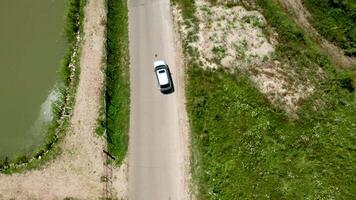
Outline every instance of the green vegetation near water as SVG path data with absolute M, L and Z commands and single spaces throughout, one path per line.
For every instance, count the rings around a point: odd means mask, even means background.
M 104 120 L 101 123 L 101 128 L 106 131 L 109 152 L 115 159 L 115 163 L 120 164 L 124 158 L 126 154 L 128 146 L 128 138 L 130 106 L 129 64 L 128 32 L 128 15 L 127 2 L 118 0 L 107 0 L 107 41 L 106 45 L 107 57 L 106 80 L 105 103 L 105 111 L 106 115 Z
M 311 18 L 312 23 L 324 37 L 333 42 L 340 47 L 345 50 L 345 54 L 352 56 L 356 56 L 356 1 L 352 0 L 305 0 L 304 4 L 310 12 L 312 17 Z
M 35 150 L 25 155 L 21 155 L 12 160 L 6 159 L 0 161 L 0 172 L 9 174 L 16 172 L 21 172 L 25 170 L 34 169 L 40 167 L 45 163 L 54 158 L 61 152 L 60 148 L 57 144 L 63 137 L 69 126 L 71 113 L 71 109 L 73 108 L 76 90 L 79 79 L 79 48 L 77 38 L 76 39 L 78 33 L 82 28 L 82 21 L 84 17 L 83 10 L 87 0 L 66 0 L 65 23 L 65 31 L 68 44 L 68 48 L 62 61 L 59 70 L 59 80 L 56 85 L 56 90 L 59 92 L 56 100 L 52 106 L 52 121 L 44 128 L 48 130 L 43 144 Z M 71 79 L 71 74 L 69 66 L 71 63 L 75 65 L 76 70 L 73 77 Z M 74 51 L 77 51 L 76 56 L 72 57 Z
M 275 0 L 258 0 L 257 4 L 270 25 L 279 33 L 279 43 L 276 48 L 275 59 L 292 64 L 298 73 L 308 78 L 315 87 L 313 95 L 301 102 L 301 106 L 297 113 L 298 118 L 294 119 L 290 117 L 276 105 L 272 105 L 254 86 L 244 72 L 228 73 L 222 70 L 205 70 L 200 67 L 196 57 L 197 52 L 189 45 L 189 41 L 196 39 L 196 27 L 190 30 L 187 40 L 183 42 L 185 54 L 193 57 L 187 57 L 188 71 L 187 96 L 187 105 L 191 128 L 192 142 L 192 152 L 191 165 L 193 178 L 198 187 L 197 195 L 198 199 L 217 199 L 221 200 L 244 199 L 356 199 L 356 192 L 356 114 L 356 102 L 351 71 L 337 71 L 326 56 L 320 53 L 314 43 L 310 40 L 305 32 L 296 25 Z M 188 24 L 194 27 L 198 24 L 187 22 L 194 21 L 194 2 L 189 0 L 175 0 L 183 10 L 183 16 Z M 325 73 L 323 78 L 317 75 L 319 66 Z

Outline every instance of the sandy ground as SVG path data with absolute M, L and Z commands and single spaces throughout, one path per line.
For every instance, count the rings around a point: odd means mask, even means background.
M 182 46 L 184 35 L 186 35 L 187 31 L 183 24 L 183 18 L 178 7 L 175 5 L 171 4 L 171 10 L 174 29 L 174 38 L 175 44 L 176 54 L 179 59 L 176 60 L 178 79 L 177 78 L 178 84 L 180 88 L 178 92 L 179 101 L 178 102 L 180 116 L 179 117 L 180 130 L 182 137 L 181 146 L 182 144 L 184 164 L 182 166 L 182 170 L 184 173 L 184 189 L 186 193 L 185 199 L 196 200 L 196 190 L 195 186 L 192 180 L 191 174 L 190 157 L 191 156 L 190 151 L 191 140 L 190 139 L 190 130 L 189 119 L 186 110 L 186 100 L 185 91 L 187 75 L 186 76 L 187 65 L 186 65 L 183 51 Z
M 236 6 L 228 8 L 222 5 L 210 5 L 207 1 L 201 0 L 196 1 L 197 9 L 197 16 L 200 22 L 199 25 L 199 39 L 196 45 L 201 55 L 201 59 L 204 63 L 204 67 L 217 68 L 218 65 L 227 68 L 242 68 L 253 63 L 257 63 L 269 58 L 274 51 L 274 47 L 264 35 L 261 27 L 266 25 L 266 21 L 262 14 L 254 10 L 250 11 L 246 10 L 244 7 Z
M 108 172 L 104 165 L 105 157 L 102 152 L 105 147 L 105 141 L 101 138 L 97 137 L 95 131 L 100 103 L 100 95 L 104 77 L 102 71 L 104 53 L 105 25 L 106 14 L 104 0 L 89 0 L 85 10 L 86 15 L 84 22 L 84 35 L 80 62 L 81 70 L 73 116 L 71 122 L 71 131 L 69 131 L 61 144 L 63 152 L 58 158 L 47 164 L 44 169 L 31 171 L 24 173 L 11 175 L 11 176 L 0 174 L 0 199 L 43 199 L 47 200 L 54 199 L 62 199 L 66 197 L 72 197 L 80 199 L 97 199 L 103 196 L 104 184 L 100 179 Z M 118 179 L 124 179 L 125 165 L 120 170 L 114 169 L 114 182 Z M 120 188 L 121 183 L 114 188 Z M 117 195 L 119 191 L 114 191 Z
M 310 35 L 319 42 L 322 48 L 332 59 L 334 63 L 343 68 L 347 68 L 356 67 L 356 58 L 346 56 L 341 49 L 322 37 L 314 27 L 310 24 L 308 20 L 311 16 L 307 9 L 303 6 L 302 1 L 303 0 L 279 0 L 280 3 L 290 12 L 297 24 L 301 26 L 306 30 L 307 30 Z
M 198 41 L 189 44 L 198 50 L 200 58 L 199 58 L 205 68 L 213 68 L 222 67 L 228 70 L 239 70 L 248 72 L 252 81 L 256 86 L 270 101 L 279 105 L 287 112 L 292 113 L 297 110 L 299 101 L 310 95 L 313 91 L 313 86 L 297 74 L 292 65 L 272 59 L 275 45 L 279 42 L 277 33 L 272 33 L 269 39 L 263 32 L 263 28 L 267 26 L 267 22 L 262 14 L 255 10 L 247 10 L 243 7 L 239 6 L 227 7 L 223 5 L 212 5 L 203 0 L 196 0 L 197 11 L 196 15 L 199 21 Z M 183 38 L 185 38 L 189 29 L 184 23 L 182 17 L 178 8 L 173 7 L 173 13 L 178 23 Z
M 192 200 L 196 199 L 194 195 L 191 190 L 192 186 L 192 181 L 190 163 L 190 136 L 189 132 L 190 128 L 186 107 L 185 84 L 187 76 L 186 75 L 186 71 L 187 67 L 184 62 L 184 56 L 182 46 L 182 39 L 180 36 L 179 26 L 179 22 L 175 19 L 174 8 L 175 7 L 171 7 L 172 18 L 174 30 L 174 40 L 176 52 L 177 59 L 176 60 L 177 72 L 176 70 L 177 76 L 177 85 L 179 88 L 177 92 L 178 98 L 178 104 L 179 124 L 180 130 L 179 130 L 181 137 L 180 144 L 182 151 L 183 163 L 181 166 L 181 171 L 183 171 L 184 178 L 183 182 L 185 194 L 184 199 L 188 200 L 188 199 Z
M 119 200 L 128 200 L 128 160 L 126 157 L 120 167 L 114 167 L 111 172 L 111 180 L 111 185 L 109 185 L 109 190 L 110 194 L 107 196 L 110 197 L 110 196 L 118 199 Z

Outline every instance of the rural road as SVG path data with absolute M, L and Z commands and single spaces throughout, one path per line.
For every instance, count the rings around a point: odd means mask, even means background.
M 182 143 L 180 123 L 180 112 L 182 112 L 179 105 L 180 99 L 179 92 L 177 92 L 179 83 L 177 64 L 177 54 L 175 48 L 173 25 L 170 10 L 169 0 L 129 0 L 129 34 L 130 46 L 131 76 L 131 108 L 130 127 L 129 158 L 129 200 L 178 200 L 185 199 L 184 170 L 182 170 L 184 163 L 184 149 Z M 156 78 L 153 69 L 153 61 L 156 59 L 164 59 L 170 67 L 175 88 L 175 92 L 167 95 L 162 94 L 159 90 Z

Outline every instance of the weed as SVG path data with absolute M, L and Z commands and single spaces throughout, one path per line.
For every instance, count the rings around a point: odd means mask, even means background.
M 221 59 L 225 57 L 226 53 L 226 51 L 225 47 L 221 46 L 214 46 L 212 49 L 212 51 L 216 60 L 220 61 Z
M 239 58 L 240 59 L 245 59 L 246 57 L 247 44 L 246 40 L 245 40 L 240 43 L 242 44 L 237 45 L 239 44 L 233 44 Z
M 260 29 L 263 25 L 263 23 L 262 23 L 260 18 L 256 16 L 244 16 L 241 20 L 241 22 L 249 23 L 250 24 L 254 27 L 259 27 Z
M 115 157 L 115 163 L 120 164 L 124 158 L 126 154 L 128 146 L 129 114 L 130 96 L 129 73 L 129 60 L 128 37 L 128 13 L 126 1 L 114 0 L 107 0 L 107 40 L 106 44 L 107 58 L 106 79 L 105 100 L 105 121 L 101 124 L 106 130 L 106 134 L 108 142 L 108 149 L 110 154 Z
M 351 0 L 334 1 L 314 0 L 306 0 L 303 4 L 307 7 L 311 14 L 311 22 L 319 31 L 324 37 L 333 42 L 343 49 L 345 50 L 346 54 L 352 56 L 356 56 L 356 27 L 355 23 L 356 9 L 355 2 Z

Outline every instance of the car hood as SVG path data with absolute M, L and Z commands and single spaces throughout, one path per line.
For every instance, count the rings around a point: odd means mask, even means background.
M 154 68 L 155 68 L 162 65 L 166 65 L 166 63 L 162 60 L 158 60 L 154 62 Z

